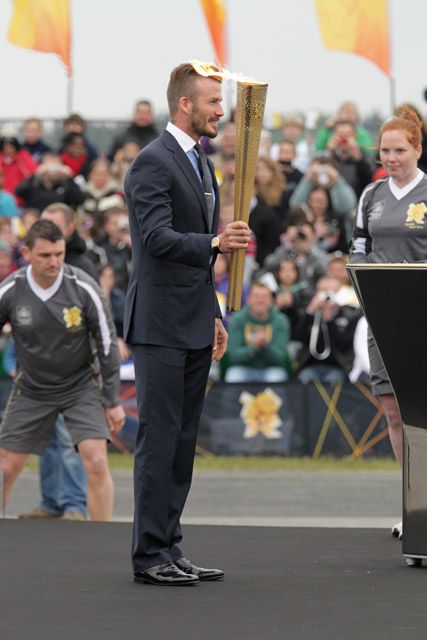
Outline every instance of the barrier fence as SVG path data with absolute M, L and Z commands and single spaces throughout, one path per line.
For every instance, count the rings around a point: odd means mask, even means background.
M 380 457 L 393 456 L 387 435 L 386 421 L 381 407 L 367 385 L 346 383 L 334 385 L 323 384 L 318 381 L 306 385 L 294 380 L 284 383 L 267 385 L 256 383 L 236 384 L 220 382 L 209 385 L 206 396 L 200 425 L 198 443 L 199 452 L 208 452 L 215 455 L 256 455 L 307 456 L 318 458 L 323 455 L 358 458 L 373 456 Z M 120 434 L 114 438 L 111 449 L 122 452 L 133 452 L 138 427 L 135 384 L 131 381 L 121 384 L 121 400 L 126 412 L 126 422 Z M 11 379 L 0 378 L 0 411 L 5 407 L 11 387 Z
M 349 383 L 329 385 L 318 382 L 306 384 L 292 381 L 284 383 L 264 385 L 256 383 L 248 384 L 214 383 L 208 388 L 201 420 L 198 443 L 199 451 L 219 455 L 274 455 L 319 457 L 326 454 L 343 457 L 393 456 L 387 435 L 386 421 L 381 406 L 366 385 Z M 137 425 L 135 387 L 133 383 L 123 383 L 121 396 L 128 418 L 120 437 L 120 447 L 133 451 Z

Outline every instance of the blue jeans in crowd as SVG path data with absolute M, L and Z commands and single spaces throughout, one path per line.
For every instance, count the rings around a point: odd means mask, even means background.
M 347 379 L 346 373 L 341 369 L 332 365 L 328 365 L 310 365 L 301 369 L 296 378 L 301 382 L 304 383 L 312 382 L 316 380 L 325 383 L 335 384 L 343 382 Z
M 53 434 L 48 446 L 40 460 L 39 470 L 42 499 L 41 507 L 50 512 L 61 515 L 67 511 L 77 511 L 87 515 L 86 501 L 87 479 L 80 456 L 74 448 L 62 415 L 60 415 L 56 422 Z
M 228 368 L 225 374 L 225 381 L 232 383 L 261 382 L 259 383 L 278 383 L 288 380 L 288 374 L 282 367 L 276 366 L 263 368 L 259 368 L 237 365 L 233 365 Z

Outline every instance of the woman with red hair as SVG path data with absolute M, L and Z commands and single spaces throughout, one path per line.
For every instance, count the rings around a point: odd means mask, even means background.
M 404 106 L 384 123 L 380 131 L 379 149 L 380 159 L 387 176 L 367 186 L 363 192 L 359 202 L 351 252 L 351 262 L 386 263 L 418 262 L 427 260 L 427 227 L 425 215 L 427 211 L 427 176 L 417 167 L 422 151 L 422 121 L 412 108 Z M 380 400 L 387 420 L 390 439 L 396 459 L 402 464 L 403 439 L 400 412 L 388 376 L 370 332 L 368 338 L 369 354 L 371 371 L 370 375 L 373 394 Z M 401 537 L 401 522 L 392 529 L 392 534 Z M 419 213 L 415 222 L 411 213 L 415 205 Z

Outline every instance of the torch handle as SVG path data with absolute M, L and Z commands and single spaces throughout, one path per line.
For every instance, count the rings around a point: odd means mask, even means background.
M 239 311 L 241 307 L 243 284 L 243 278 L 245 258 L 245 250 L 243 249 L 233 253 L 231 257 L 230 266 L 230 274 L 234 275 L 230 277 L 227 301 L 227 308 L 231 311 Z
M 234 195 L 234 220 L 240 220 L 247 223 L 249 218 L 250 203 L 252 197 L 258 151 L 262 127 L 267 90 L 267 83 L 238 82 L 236 113 L 236 171 Z M 230 266 L 229 285 L 227 300 L 227 309 L 233 311 L 240 311 L 243 285 L 245 250 L 240 250 L 232 254 Z

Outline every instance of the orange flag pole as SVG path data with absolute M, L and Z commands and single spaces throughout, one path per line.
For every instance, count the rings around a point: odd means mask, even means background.
M 393 63 L 392 36 L 392 19 L 391 6 L 388 6 L 388 20 L 389 42 L 390 40 L 389 49 L 389 56 L 390 69 L 389 76 L 390 84 L 389 82 L 390 94 L 390 111 L 392 115 L 395 112 L 397 104 L 396 97 L 396 81 L 394 76 Z
M 67 80 L 67 95 L 66 104 L 67 114 L 70 115 L 73 111 L 74 84 L 73 77 L 74 76 L 68 75 Z

